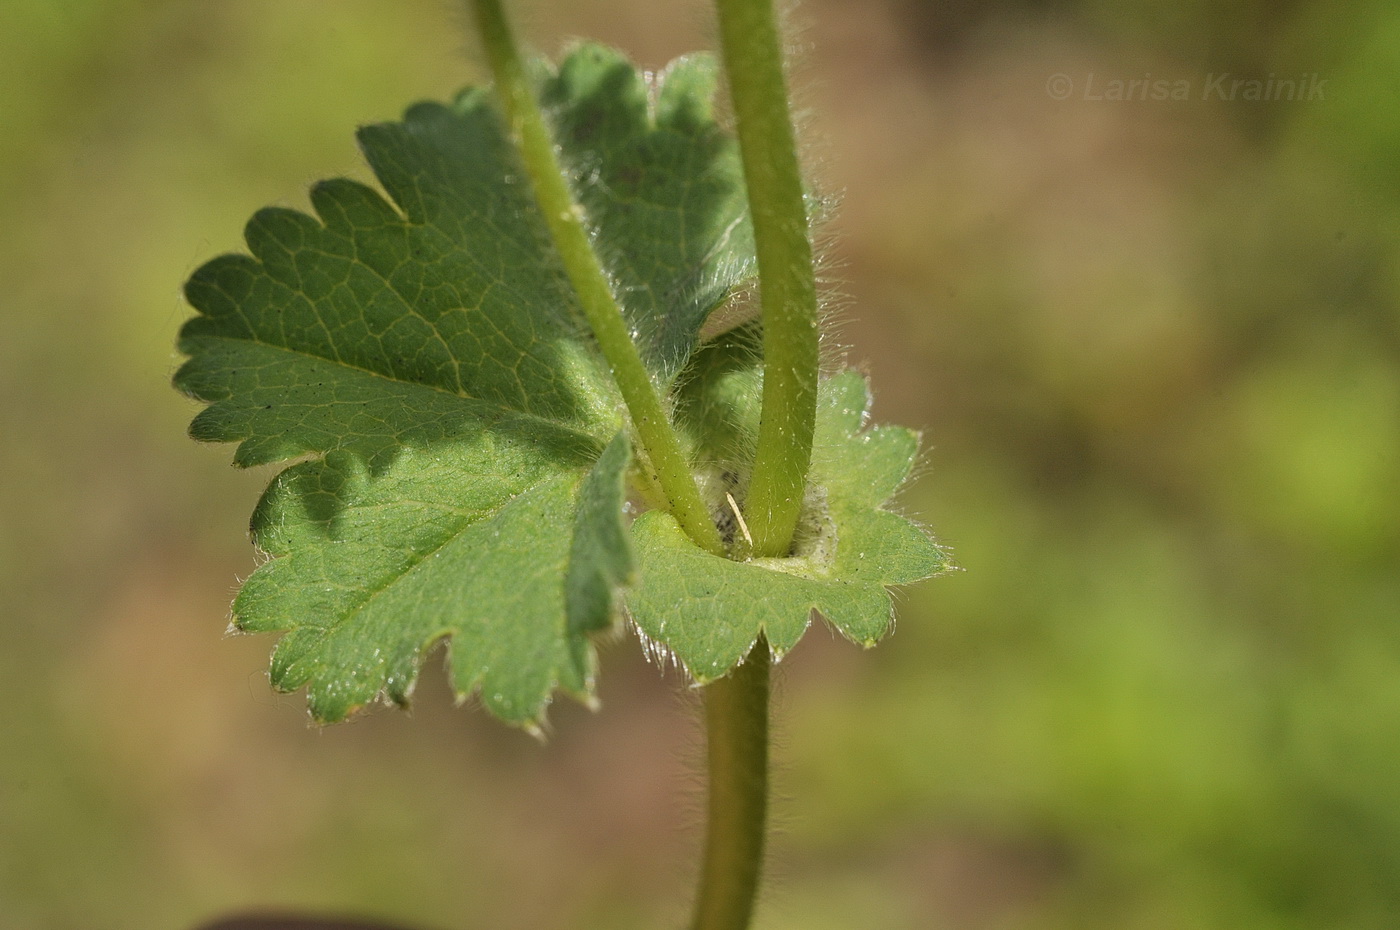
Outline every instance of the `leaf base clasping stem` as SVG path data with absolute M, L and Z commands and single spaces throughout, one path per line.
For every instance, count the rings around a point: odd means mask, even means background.
M 734 101 L 757 248 L 764 329 L 765 379 L 757 455 L 746 508 L 754 531 L 755 555 L 787 556 L 802 504 L 812 443 L 818 373 L 816 299 L 810 240 L 771 0 L 717 0 L 725 64 Z M 729 556 L 627 327 L 585 228 L 583 216 L 568 187 L 499 0 L 472 0 L 471 5 L 504 110 L 540 207 L 582 309 L 626 403 L 635 430 L 669 510 L 692 541 L 715 556 Z M 709 782 L 707 834 L 692 930 L 747 930 L 754 910 L 763 860 L 768 786 L 768 718 L 771 654 L 761 635 L 747 659 L 734 671 L 704 688 Z

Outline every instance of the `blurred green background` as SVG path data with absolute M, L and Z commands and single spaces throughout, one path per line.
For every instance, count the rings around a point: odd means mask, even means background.
M 793 44 L 809 161 L 823 188 L 843 195 L 823 250 L 836 334 L 829 349 L 874 372 L 878 416 L 924 429 L 927 456 L 902 506 L 934 527 L 966 570 L 901 593 L 897 634 L 867 654 L 816 628 L 784 665 L 777 699 L 778 829 L 759 930 L 1223 930 L 1396 927 L 1400 918 L 1400 9 L 1391 0 L 1247 2 L 1059 0 L 807 0 Z M 263 204 L 303 205 L 309 182 L 343 172 L 362 177 L 350 130 L 481 77 L 459 10 L 448 0 L 4 0 L 0 15 L 0 523 L 0 929 L 177 929 L 253 904 L 376 916 L 437 929 L 659 928 L 680 926 L 688 904 L 702 786 L 693 703 L 678 675 L 647 665 L 630 634 L 604 648 L 601 713 L 559 705 L 547 745 L 458 709 L 431 668 L 410 715 L 384 709 L 323 732 L 308 727 L 302 697 L 272 695 L 262 673 L 270 638 L 224 636 L 228 598 L 256 563 L 243 531 L 268 471 L 234 472 L 229 448 L 196 446 L 183 433 L 196 407 L 169 389 L 184 277 L 208 257 L 239 248 L 242 221 Z M 711 41 L 699 0 L 532 0 L 521 19 L 542 51 L 584 34 L 624 48 L 649 67 Z M 1219 99 L 1210 77 L 1325 81 L 1311 101 Z M 1186 81 L 1188 100 L 1094 99 L 1112 81 Z

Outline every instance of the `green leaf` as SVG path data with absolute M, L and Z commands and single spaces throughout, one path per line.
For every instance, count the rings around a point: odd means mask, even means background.
M 541 98 L 563 144 L 562 158 L 574 179 L 575 194 L 593 224 L 593 240 L 646 362 L 666 381 L 675 375 L 694 351 L 700 326 L 736 285 L 755 271 L 754 245 L 737 143 L 714 122 L 712 102 L 718 78 L 718 66 L 709 55 L 692 55 L 674 61 L 649 85 L 619 53 L 597 46 L 584 46 L 568 57 L 555 77 L 545 82 Z M 645 250 L 635 246 L 639 237 L 647 242 Z
M 822 383 L 810 479 L 815 491 L 808 495 L 792 558 L 737 561 L 718 558 L 694 546 L 665 512 L 649 512 L 636 520 L 631 528 L 640 566 L 640 582 L 625 595 L 629 613 L 642 634 L 674 655 L 702 683 L 726 674 L 744 658 L 762 634 L 778 658 L 791 649 L 807 629 L 814 609 L 846 637 L 864 646 L 871 646 L 892 628 L 892 605 L 887 587 L 929 577 L 949 567 L 945 553 L 921 528 L 883 507 L 910 471 L 917 453 L 918 435 L 907 429 L 885 426 L 863 429 L 870 398 L 863 376 L 847 371 Z M 708 463 L 710 492 L 717 510 L 730 506 L 729 498 L 746 484 L 745 470 L 757 432 L 760 373 L 749 347 L 753 332 L 741 331 L 722 338 L 700 354 L 685 376 L 688 380 L 679 415 L 694 435 L 697 454 Z M 731 531 L 744 531 L 736 516 Z
M 626 441 L 614 441 L 583 475 L 549 451 L 482 433 L 474 437 L 401 452 L 387 469 L 375 475 L 359 457 L 341 451 L 285 470 L 273 483 L 254 515 L 253 531 L 260 548 L 276 557 L 247 580 L 233 607 L 238 626 L 248 631 L 288 631 L 273 654 L 272 681 L 282 691 L 308 686 L 310 708 L 317 720 L 339 720 L 383 691 L 398 704 L 408 701 L 422 656 L 438 641 L 447 638 L 453 690 L 463 698 L 480 688 L 482 703 L 499 718 L 520 723 L 537 722 L 555 684 L 580 695 L 592 692 L 593 658 L 585 635 L 609 623 L 612 587 L 631 574 L 627 548 L 600 552 L 592 541 L 620 531 L 620 489 L 628 459 Z M 587 468 L 588 456 L 582 449 L 574 464 Z
M 446 639 L 452 685 L 463 699 L 476 690 L 493 714 L 526 725 L 540 721 L 555 686 L 586 696 L 592 689 L 593 658 L 588 635 L 613 624 L 618 588 L 632 577 L 632 561 L 622 520 L 623 480 L 631 455 L 620 400 L 584 325 L 506 131 L 484 91 L 467 91 L 453 105 L 419 104 L 401 121 L 360 130 L 360 147 L 388 197 L 344 178 L 317 184 L 310 195 L 316 217 L 285 209 L 261 210 L 245 230 L 250 254 L 218 257 L 194 273 L 185 292 L 200 314 L 183 327 L 179 349 L 191 357 L 175 377 L 177 387 L 209 405 L 190 426 L 198 440 L 239 442 L 234 462 L 245 466 L 312 456 L 277 476 L 253 515 L 253 541 L 274 558 L 251 575 L 234 604 L 234 622 L 240 629 L 285 632 L 274 653 L 271 680 L 281 690 L 305 687 L 316 719 L 337 720 L 380 695 L 406 702 L 426 651 Z M 713 68 L 695 58 L 669 69 L 651 97 L 637 72 L 611 52 L 584 45 L 546 83 L 565 160 L 579 171 L 575 187 L 659 380 L 670 377 L 690 352 L 703 319 L 751 266 L 736 157 L 710 116 Z M 589 133 L 589 113 L 625 102 L 626 115 Z

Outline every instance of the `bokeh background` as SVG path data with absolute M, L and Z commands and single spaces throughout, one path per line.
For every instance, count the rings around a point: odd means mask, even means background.
M 793 44 L 807 153 L 822 189 L 842 195 L 823 250 L 839 351 L 875 376 L 878 416 L 924 429 L 928 453 L 901 505 L 934 527 L 965 570 L 903 592 L 896 635 L 867 654 L 816 628 L 783 666 L 777 702 L 778 828 L 758 930 L 1366 930 L 1400 923 L 1400 7 L 1391 1 L 807 0 Z M 322 732 L 309 727 L 301 697 L 272 695 L 262 673 L 270 638 L 224 636 L 228 600 L 254 564 L 245 522 L 270 471 L 235 472 L 228 447 L 200 447 L 183 436 L 195 406 L 169 389 L 183 278 L 204 260 L 239 246 L 243 220 L 266 203 L 303 205 L 309 182 L 360 168 L 350 130 L 480 78 L 482 69 L 451 0 L 4 0 L 0 19 L 0 929 L 176 930 L 256 905 L 387 918 L 429 929 L 676 928 L 688 908 L 701 795 L 694 699 L 678 675 L 647 664 L 630 635 L 604 648 L 601 713 L 560 704 L 545 745 L 460 708 L 430 668 L 411 714 L 382 710 Z M 531 0 L 521 17 L 535 47 L 554 53 L 573 35 L 596 36 L 653 67 L 712 40 L 699 0 Z M 1222 98 L 1219 74 L 1320 86 L 1312 100 Z M 1185 100 L 1117 99 L 1111 81 L 1186 82 Z

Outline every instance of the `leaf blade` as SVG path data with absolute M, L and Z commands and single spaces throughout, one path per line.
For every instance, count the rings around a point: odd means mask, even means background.
M 509 139 L 485 92 L 465 91 L 453 104 L 417 104 L 398 122 L 365 127 L 357 138 L 385 194 L 346 178 L 320 182 L 311 191 L 312 213 L 276 208 L 257 212 L 244 230 L 249 254 L 219 256 L 194 272 L 185 290 L 198 314 L 182 328 L 178 346 L 189 358 L 174 377 L 177 388 L 208 405 L 190 424 L 195 439 L 236 442 L 235 463 L 244 467 L 312 456 L 277 475 L 253 514 L 253 541 L 272 558 L 249 577 L 233 605 L 238 629 L 282 633 L 270 665 L 273 684 L 283 690 L 305 689 L 316 720 L 337 721 L 380 696 L 407 703 L 426 654 L 445 639 L 453 688 L 462 699 L 476 692 L 489 711 L 518 725 L 538 725 L 556 687 L 587 697 L 594 687 L 593 635 L 613 625 L 620 588 L 634 579 L 636 566 L 622 519 L 630 447 L 616 390 L 586 332 Z M 604 159 L 585 139 L 563 138 L 565 152 L 578 163 L 605 161 L 604 186 L 625 171 L 666 180 L 641 191 L 648 211 L 682 215 L 684 229 L 734 226 L 733 177 L 702 178 L 716 163 L 679 144 L 705 137 L 723 162 L 726 144 L 710 116 L 703 64 L 664 91 L 664 119 L 643 115 L 620 150 Z M 742 254 L 679 247 L 595 186 L 593 227 L 621 268 L 643 269 L 621 283 L 662 297 L 636 316 L 669 333 L 648 361 L 663 382 L 691 350 L 701 322 L 747 268 Z M 628 86 L 643 87 L 642 79 L 614 54 L 584 47 L 553 76 L 564 112 L 584 106 L 559 78 L 603 58 L 624 69 Z M 719 282 L 697 299 L 685 281 Z M 692 187 L 717 195 L 685 200 Z M 700 211 L 731 211 L 716 221 Z M 658 247 L 666 260 L 647 264 Z
M 673 62 L 649 84 L 619 53 L 594 44 L 578 48 L 543 84 L 541 96 L 574 182 L 575 195 L 591 223 L 595 248 L 615 284 L 614 288 L 645 358 L 660 381 L 669 383 L 695 350 L 702 324 L 730 293 L 755 272 L 754 248 L 737 145 L 715 122 L 712 101 L 718 82 L 718 66 L 709 55 L 690 55 Z
M 895 427 L 863 428 L 870 398 L 863 377 L 848 371 L 821 384 L 812 475 L 816 495 L 808 498 L 793 558 L 738 561 L 716 558 L 688 542 L 668 514 L 651 512 L 634 521 L 632 532 L 641 570 L 641 582 L 625 596 L 631 620 L 645 636 L 669 649 L 697 681 L 704 683 L 729 673 L 763 634 L 777 658 L 790 651 L 806 630 L 815 611 L 847 638 L 868 648 L 892 628 L 893 610 L 888 587 L 928 578 L 950 567 L 946 554 L 923 530 L 883 506 L 910 471 L 918 443 L 914 432 Z M 756 431 L 756 360 L 744 353 L 745 333 L 717 341 L 691 368 L 692 386 L 682 417 L 703 433 L 695 443 L 715 457 L 714 469 L 734 478 L 718 487 L 736 486 Z

